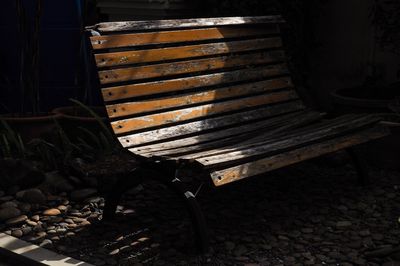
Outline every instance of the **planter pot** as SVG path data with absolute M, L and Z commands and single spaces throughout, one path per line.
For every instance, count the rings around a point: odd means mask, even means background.
M 387 113 L 385 114 L 380 114 L 383 118 L 383 123 L 391 130 L 391 135 L 374 141 L 363 145 L 362 148 L 365 155 L 365 158 L 369 164 L 379 168 L 394 170 L 400 170 L 400 114 Z
M 340 114 L 347 113 L 391 113 L 389 106 L 395 98 L 400 96 L 400 84 L 398 83 L 388 86 L 379 88 L 365 87 L 359 87 L 344 89 L 340 89 L 336 90 L 331 93 L 331 98 L 333 102 L 334 106 L 336 112 Z
M 85 110 L 78 106 L 68 106 L 64 107 L 60 107 L 53 110 L 52 112 L 56 114 L 60 117 L 59 121 L 62 127 L 69 137 L 80 136 L 83 132 L 79 130 L 79 127 L 82 127 L 96 133 L 101 131 L 102 129 L 98 121 L 90 114 Z M 96 114 L 100 116 L 102 121 L 108 126 L 108 120 L 106 111 L 104 107 L 90 107 Z
M 0 116 L 0 120 L 4 121 L 14 130 L 19 134 L 23 140 L 27 142 L 33 139 L 38 138 L 49 138 L 56 129 L 56 125 L 55 121 L 59 119 L 60 115 L 50 113 L 52 114 L 43 114 L 36 116 L 21 116 L 17 114 L 8 114 Z
M 331 93 L 332 100 L 334 104 L 335 111 L 342 114 L 345 113 L 387 113 L 392 111 L 387 107 L 391 104 L 396 97 L 400 96 L 400 85 L 396 85 L 399 87 L 391 89 L 391 88 L 372 89 L 361 87 L 352 88 L 348 89 L 342 89 L 336 90 Z

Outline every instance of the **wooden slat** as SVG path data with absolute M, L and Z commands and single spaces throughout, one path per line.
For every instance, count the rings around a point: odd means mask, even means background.
M 108 105 L 107 107 L 107 111 L 110 118 L 115 118 L 152 111 L 161 110 L 170 108 L 197 104 L 216 101 L 241 96 L 257 93 L 263 93 L 279 89 L 282 89 L 292 87 L 292 83 L 290 78 L 281 78 L 279 79 L 275 79 L 234 86 L 225 87 L 197 93 L 193 93 L 180 96 L 172 96 L 164 98 L 158 98 L 153 100 L 131 101 L 127 103 Z
M 342 137 L 296 149 L 291 151 L 279 154 L 244 164 L 217 171 L 210 173 L 215 186 L 219 186 L 246 178 L 248 177 L 257 175 L 293 164 L 309 159 L 340 150 L 352 146 L 367 142 L 379 138 L 383 137 L 389 134 L 388 130 L 380 126 L 375 126 L 375 127 Z
M 279 65 L 268 66 L 220 73 L 196 76 L 192 77 L 173 79 L 163 81 L 149 82 L 106 88 L 102 89 L 103 98 L 105 102 L 124 99 L 141 96 L 154 95 L 161 93 L 171 92 L 216 85 L 250 80 L 255 79 L 259 79 L 282 75 L 289 74 L 289 72 L 286 64 L 277 64 Z
M 146 2 L 118 2 L 114 0 L 115 1 L 102 1 L 97 3 L 97 7 L 100 8 L 110 8 L 131 9 L 146 9 L 167 10 L 171 9 L 176 10 L 181 10 L 186 8 L 187 9 L 190 5 L 183 3 L 185 2 L 175 3 L 170 3 L 167 5 L 163 2 L 150 1 Z
M 136 130 L 148 128 L 180 122 L 201 117 L 213 115 L 257 106 L 287 101 L 297 99 L 298 97 L 297 93 L 290 91 L 284 91 L 253 97 L 249 97 L 241 99 L 205 105 L 173 111 L 127 119 L 114 122 L 111 123 L 112 128 L 116 134 L 121 134 Z
M 99 66 L 108 65 L 116 65 L 141 63 L 158 62 L 167 60 L 192 58 L 213 55 L 218 55 L 255 50 L 281 47 L 282 43 L 280 38 L 266 38 L 264 39 L 260 39 L 219 43 L 192 45 L 177 47 L 131 51 L 109 53 L 97 54 L 95 55 L 95 59 Z M 130 79 L 121 77 L 113 71 L 110 71 L 110 74 L 103 77 L 99 80 L 103 84 L 121 81 L 131 80 Z
M 158 148 L 153 146 L 150 150 L 147 146 L 129 150 L 146 157 L 157 156 L 176 157 L 184 154 L 225 147 L 231 145 L 237 145 L 240 143 L 244 143 L 250 139 L 261 137 L 268 139 L 269 137 L 283 134 L 289 130 L 296 128 L 302 125 L 306 125 L 321 119 L 322 115 L 316 112 L 300 112 L 302 113 L 292 114 L 269 120 L 266 120 L 250 124 L 243 125 L 206 134 L 178 140 L 172 143 L 164 143 L 158 144 Z M 171 148 L 171 144 L 176 146 Z
M 302 102 L 298 101 L 280 104 L 275 106 L 267 106 L 254 110 L 216 117 L 217 118 L 205 118 L 204 120 L 186 123 L 181 125 L 172 126 L 155 130 L 151 130 L 144 132 L 121 137 L 118 138 L 123 147 L 132 147 L 147 143 L 158 141 L 164 141 L 176 137 L 178 137 L 196 133 L 199 134 L 204 131 L 208 131 L 212 129 L 218 129 L 229 126 L 234 126 L 243 123 L 260 119 L 268 119 L 269 117 L 283 115 L 287 113 L 303 110 L 305 107 Z
M 208 167 L 239 160 L 264 154 L 276 152 L 300 145 L 306 145 L 321 139 L 333 137 L 339 134 L 343 134 L 361 127 L 377 122 L 376 118 L 371 120 L 371 116 L 365 116 L 336 125 L 330 127 L 312 131 L 308 133 L 277 141 L 269 141 L 266 145 L 257 144 L 252 147 L 249 147 L 229 152 L 195 159 L 200 163 Z M 185 156 L 182 158 L 194 158 L 191 155 L 187 157 Z
M 136 67 L 123 68 L 99 71 L 99 77 L 101 81 L 109 78 L 109 82 L 115 82 L 150 78 L 163 77 L 167 77 L 172 75 L 185 74 L 196 72 L 236 67 L 252 65 L 264 64 L 283 61 L 285 58 L 283 51 L 275 51 L 271 52 L 266 52 L 232 56 L 225 56 L 214 58 L 191 60 L 179 62 L 144 66 Z
M 120 34 L 100 36 L 94 36 L 90 37 L 91 43 L 94 50 L 124 47 L 131 47 L 144 45 L 167 44 L 185 42 L 212 40 L 231 38 L 246 37 L 269 34 L 275 34 L 280 32 L 276 25 L 275 27 L 250 28 L 248 27 L 235 27 L 225 28 L 221 27 L 215 28 L 197 29 L 173 31 L 144 33 L 126 34 Z
M 233 25 L 256 24 L 277 23 L 281 23 L 285 22 L 281 16 L 261 16 L 257 17 L 236 17 L 214 18 L 183 19 L 175 20 L 165 20 L 143 21 L 110 22 L 106 22 L 97 24 L 86 28 L 88 30 L 95 30 L 102 33 L 112 32 L 119 31 L 134 31 L 143 30 L 166 29 L 176 29 L 196 27 L 200 28 L 205 27 L 220 26 Z
M 189 154 L 185 155 L 185 159 L 196 159 L 200 158 L 226 154 L 227 153 L 249 149 L 281 141 L 285 141 L 320 130 L 328 129 L 333 126 L 345 123 L 351 120 L 357 119 L 363 116 L 361 115 L 345 115 L 347 116 L 342 116 L 335 119 L 325 120 L 325 121 L 304 127 L 296 127 L 291 130 L 287 130 L 285 134 L 271 136 L 269 132 L 259 132 L 258 136 L 249 137 L 248 140 L 244 141 L 241 143 L 236 143 L 229 146 L 222 147 L 218 147 L 214 149 L 210 149 L 203 151 L 194 151 Z

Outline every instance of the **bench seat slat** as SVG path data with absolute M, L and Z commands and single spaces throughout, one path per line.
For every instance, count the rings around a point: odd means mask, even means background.
M 308 133 L 277 141 L 268 140 L 266 144 L 258 143 L 252 147 L 247 147 L 226 153 L 208 156 L 207 157 L 195 158 L 198 156 L 183 156 L 183 158 L 187 158 L 196 159 L 197 161 L 205 166 L 212 167 L 226 163 L 232 164 L 236 161 L 258 156 L 265 154 L 278 153 L 276 152 L 282 151 L 291 147 L 304 146 L 323 139 L 330 138 L 353 131 L 359 128 L 376 123 L 379 119 L 368 116 L 362 116 L 357 119 L 354 119 L 325 128 L 310 131 Z
M 227 153 L 236 151 L 249 149 L 277 142 L 286 140 L 320 130 L 326 129 L 335 125 L 342 124 L 355 119 L 360 118 L 360 115 L 349 115 L 341 117 L 335 119 L 327 120 L 304 127 L 299 125 L 292 127 L 289 125 L 283 126 L 284 129 L 287 128 L 286 132 L 279 134 L 275 134 L 271 135 L 268 131 L 264 131 L 258 132 L 257 136 L 251 136 L 246 140 L 240 143 L 236 143 L 232 145 L 228 146 L 217 146 L 213 149 L 208 149 L 204 151 L 194 151 L 184 156 L 189 159 L 198 159 L 204 157 L 208 157 L 215 156 Z M 289 121 L 287 122 L 295 125 L 298 123 Z M 298 117 L 299 122 L 304 118 Z M 278 127 L 278 132 L 282 132 L 281 131 Z M 292 130 L 288 129 L 292 128 Z
M 274 16 L 245 17 L 206 18 L 187 19 L 171 20 L 163 20 L 141 21 L 112 22 L 99 23 L 91 27 L 85 28 L 88 30 L 95 30 L 103 33 L 123 31 L 153 30 L 156 29 L 171 29 L 194 28 L 234 25 L 269 24 L 283 23 L 284 21 L 281 16 L 278 15 Z
M 263 137 L 267 138 L 275 135 L 284 133 L 288 130 L 320 120 L 322 116 L 320 113 L 314 112 L 302 112 L 300 113 L 285 115 L 281 117 L 243 125 L 210 133 L 177 140 L 172 142 L 162 143 L 148 147 L 141 147 L 130 149 L 133 152 L 147 157 L 156 156 L 164 156 L 168 157 L 207 150 L 225 147 L 233 145 L 239 145 L 239 143 L 244 143 L 250 139 L 248 138 L 258 137 L 260 132 L 264 132 Z
M 135 67 L 121 68 L 116 69 L 99 71 L 99 76 L 100 80 L 108 79 L 107 83 L 113 81 L 117 82 L 122 81 L 164 77 L 168 78 L 168 76 L 175 75 L 186 74 L 195 72 L 208 71 L 236 67 L 241 67 L 251 65 L 269 64 L 272 63 L 282 62 L 285 58 L 283 51 L 274 51 L 270 52 L 261 52 L 249 54 L 230 56 L 225 56 L 212 58 L 191 60 L 172 63 L 167 63 L 152 65 Z
M 267 38 L 250 40 L 215 43 L 210 44 L 190 45 L 185 46 L 143 50 L 135 51 L 116 52 L 96 54 L 95 59 L 98 67 L 109 65 L 129 64 L 142 63 L 159 62 L 169 60 L 185 59 L 192 58 L 241 52 L 265 49 L 280 48 L 282 44 L 281 38 L 274 37 L 272 38 Z M 115 75 L 108 78 L 104 78 L 99 81 L 103 84 L 106 84 L 119 81 L 123 81 L 125 80 Z
M 274 106 L 268 106 L 259 108 L 254 110 L 225 115 L 213 118 L 206 118 L 200 121 L 189 122 L 184 124 L 167 127 L 124 136 L 118 138 L 123 147 L 128 148 L 158 141 L 164 141 L 176 137 L 180 137 L 192 134 L 202 134 L 203 132 L 207 132 L 211 130 L 218 130 L 225 127 L 232 127 L 255 120 L 264 119 L 269 119 L 270 117 L 284 115 L 288 113 L 300 111 L 306 107 L 299 101 L 295 101 L 288 103 L 284 103 Z
M 257 93 L 264 93 L 280 89 L 292 88 L 292 84 L 290 78 L 286 77 L 286 78 L 275 79 L 228 87 L 205 91 L 193 94 L 194 93 L 177 96 L 173 96 L 148 100 L 132 101 L 127 103 L 107 105 L 107 111 L 110 118 L 116 118 L 136 114 L 145 113 L 150 111 L 161 110 L 170 108 L 210 102 Z
M 249 97 L 217 103 L 204 105 L 172 111 L 132 118 L 125 119 L 113 122 L 111 122 L 111 126 L 116 134 L 126 133 L 137 130 L 171 124 L 193 119 L 219 114 L 264 105 L 288 101 L 298 99 L 297 92 L 288 90 L 288 91 L 276 92 L 257 96 Z
M 218 73 L 214 74 L 200 75 L 192 77 L 173 79 L 162 81 L 148 82 L 111 87 L 102 89 L 103 98 L 106 102 L 125 99 L 142 96 L 155 95 L 162 93 L 175 92 L 191 89 L 200 88 L 208 86 L 221 85 L 229 83 L 249 81 L 255 79 L 265 79 L 271 77 L 289 74 L 289 72 L 286 64 L 277 64 L 279 65 L 268 66 Z
M 380 126 L 375 126 L 375 127 L 367 129 L 361 131 L 322 142 L 295 149 L 282 153 L 235 166 L 216 171 L 211 172 L 211 177 L 215 186 L 219 186 L 243 179 L 248 177 L 257 175 L 306 160 L 330 153 L 335 152 L 348 147 L 364 143 L 387 135 L 390 133 L 386 129 Z

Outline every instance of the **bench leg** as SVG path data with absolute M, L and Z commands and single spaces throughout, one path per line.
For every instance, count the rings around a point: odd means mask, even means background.
M 127 176 L 118 180 L 114 186 L 110 190 L 105 197 L 105 204 L 103 212 L 103 220 L 107 221 L 108 220 L 112 220 L 115 216 L 116 210 L 119 203 L 121 199 L 123 194 L 130 189 L 139 185 L 142 181 L 141 176 L 135 171 L 129 176 Z
M 199 205 L 196 200 L 195 195 L 187 189 L 185 185 L 176 177 L 169 185 L 178 196 L 183 199 L 187 209 L 189 212 L 190 217 L 193 227 L 196 239 L 195 241 L 197 246 L 201 252 L 206 253 L 209 249 L 209 237 L 206 222 L 202 211 Z
M 367 185 L 369 182 L 369 176 L 368 167 L 366 163 L 360 154 L 355 147 L 350 148 L 346 149 L 347 152 L 350 156 L 352 160 L 358 175 L 358 180 L 357 178 L 358 184 L 359 184 L 363 186 Z

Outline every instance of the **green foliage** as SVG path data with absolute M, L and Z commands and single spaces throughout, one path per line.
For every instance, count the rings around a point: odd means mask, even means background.
M 24 158 L 28 156 L 28 152 L 23 141 L 22 142 L 21 136 L 12 129 L 4 120 L 0 120 L 1 124 L 0 133 L 0 157 L 3 158 Z
M 42 0 L 35 0 L 35 11 L 33 23 L 32 25 L 24 5 L 24 1 L 20 0 L 16 0 L 18 24 L 20 43 L 20 73 L 19 77 L 20 95 L 20 113 L 32 112 L 34 114 L 40 113 L 40 102 L 39 79 L 39 49 L 40 29 L 40 25 L 42 14 Z
M 101 132 L 94 132 L 84 127 L 78 127 L 79 136 L 73 140 L 64 130 L 58 122 L 54 121 L 57 129 L 51 140 L 35 139 L 26 144 L 22 140 L 21 138 L 6 122 L 2 121 L 2 127 L 0 131 L 0 158 L 21 158 L 39 161 L 48 169 L 62 169 L 74 159 L 79 158 L 86 160 L 93 161 L 99 158 L 105 157 L 117 151 L 120 147 L 107 126 L 97 114 L 87 106 L 76 100 L 71 100 L 85 110 L 96 119 L 101 128 Z

